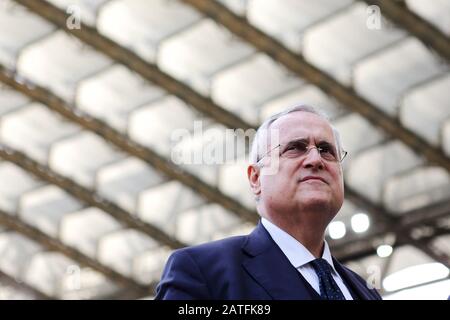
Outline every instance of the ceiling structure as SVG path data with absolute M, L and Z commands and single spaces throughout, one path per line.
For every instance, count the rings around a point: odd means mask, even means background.
M 450 70 L 450 2 L 443 0 L 370 1 L 242 0 L 204 1 L 200 0 L 71 0 L 0 0 L 0 181 L 0 298 L 87 299 L 151 298 L 168 255 L 176 248 L 250 231 L 259 220 L 245 175 L 249 134 L 268 116 L 298 102 L 314 105 L 326 111 L 341 134 L 345 149 L 350 153 L 344 163 L 345 203 L 333 222 L 342 235 L 326 232 L 334 255 L 367 279 L 373 266 L 379 268 L 382 279 L 408 267 L 435 262 L 450 267 Z M 231 147 L 235 152 L 223 154 L 222 161 L 208 163 L 207 153 L 217 145 Z M 369 218 L 370 226 L 361 233 L 352 226 L 358 213 Z M 383 244 L 393 247 L 393 253 L 383 258 L 376 253 Z M 192 161 L 177 161 L 177 151 Z

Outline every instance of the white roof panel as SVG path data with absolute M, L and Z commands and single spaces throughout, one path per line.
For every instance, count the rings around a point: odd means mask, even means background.
M 89 208 L 66 214 L 61 221 L 60 232 L 59 232 L 61 241 L 68 245 L 93 258 L 95 258 L 97 253 L 97 245 L 102 236 L 120 229 L 121 225 L 112 216 L 97 208 Z
M 104 166 L 100 170 L 97 175 L 97 189 L 100 195 L 104 196 L 127 210 L 134 213 L 136 209 L 137 200 L 140 193 L 149 188 L 154 187 L 163 182 L 165 178 L 151 167 L 142 161 L 131 157 L 119 162 Z
M 260 122 L 261 123 L 266 119 L 274 114 L 282 111 L 291 106 L 303 104 L 314 106 L 324 111 L 331 120 L 341 116 L 347 112 L 344 108 L 316 87 L 306 84 L 300 88 L 292 90 L 292 91 L 270 100 L 261 107 Z
M 400 111 L 400 118 L 403 125 L 408 128 L 416 132 L 432 144 L 438 147 L 441 142 L 441 130 L 445 120 L 450 118 L 450 102 L 448 90 L 450 87 L 450 76 L 447 74 L 408 92 L 403 99 Z
M 77 126 L 61 117 L 41 104 L 34 103 L 2 117 L 2 124 L 0 128 L 0 137 L 2 142 L 9 146 L 26 153 L 34 159 L 43 163 L 47 161 L 52 143 L 74 134 L 80 130 Z
M 386 184 L 384 192 L 384 201 L 387 207 L 396 212 L 402 212 L 423 207 L 437 201 L 450 197 L 450 176 L 448 172 L 442 168 L 438 167 L 423 167 L 399 176 L 390 178 Z
M 405 91 L 413 86 L 430 79 L 443 73 L 447 68 L 421 43 L 417 39 L 411 38 L 407 38 L 394 46 L 362 61 L 356 66 L 354 74 L 354 82 L 355 90 L 384 111 L 391 115 L 396 115 L 400 104 L 400 98 Z M 408 59 L 403 58 L 407 55 Z
M 0 267 L 6 274 L 18 280 L 22 280 L 24 273 L 28 267 L 33 255 L 37 254 L 43 250 L 42 246 L 20 234 L 12 232 L 2 232 L 0 235 L 0 253 L 1 251 Z
M 356 156 L 352 161 L 352 164 L 346 172 L 346 180 L 351 186 L 369 199 L 375 202 L 380 202 L 381 200 L 384 184 L 391 175 L 408 170 L 415 167 L 424 161 L 420 158 L 402 143 L 398 141 L 393 141 L 365 151 Z
M 76 19 L 81 18 L 82 22 L 91 26 L 95 26 L 97 13 L 99 8 L 110 0 L 49 0 L 47 1 L 57 6 L 67 12 L 72 19 L 68 19 L 68 23 L 72 23 L 69 25 L 77 26 Z
M 170 181 L 161 185 L 142 192 L 139 198 L 138 213 L 140 218 L 162 228 L 167 233 L 172 234 L 176 226 L 179 213 L 204 203 L 204 201 L 197 193 L 175 181 Z
M 246 9 L 247 11 L 248 1 L 250 0 L 217 0 L 217 2 L 219 2 L 238 15 L 245 15 Z
M 79 80 L 101 70 L 110 64 L 110 60 L 103 55 L 95 51 L 77 39 L 62 31 L 58 31 L 44 39 L 29 46 L 21 52 L 17 65 L 17 69 L 21 75 L 42 86 L 49 88 L 68 101 L 74 101 L 76 84 Z
M 158 98 L 162 97 L 164 93 L 160 88 L 152 85 L 142 78 L 121 65 L 115 65 L 97 74 L 80 82 L 78 86 L 78 90 L 76 100 L 77 105 L 80 109 L 97 118 L 105 120 L 111 126 L 121 131 L 126 131 L 128 123 L 128 116 L 132 110 Z
M 93 133 L 84 131 L 76 135 L 53 144 L 50 152 L 49 161 L 49 166 L 55 171 L 65 176 L 73 179 L 77 182 L 86 187 L 90 187 L 94 186 L 97 172 L 104 165 L 109 164 L 122 159 L 124 155 L 108 144 L 101 138 Z
M 157 247 L 157 243 L 152 239 L 136 230 L 126 229 L 128 230 L 120 230 L 102 237 L 98 245 L 98 260 L 101 262 L 126 275 L 131 276 L 133 271 L 133 260 L 135 256 L 153 248 Z
M 23 95 L 3 85 L 0 85 L 0 105 L 2 106 L 0 110 L 0 116 L 4 115 L 17 109 L 29 103 L 29 100 Z
M 442 130 L 442 142 L 444 151 L 449 157 L 450 155 L 450 119 L 448 119 L 445 123 Z
M 178 79 L 187 83 L 200 92 L 207 95 L 209 94 L 211 76 L 218 71 L 231 65 L 255 52 L 251 47 L 233 35 L 223 27 L 208 18 L 203 20 L 186 30 L 169 38 L 160 44 L 158 55 L 158 66 L 164 71 Z
M 75 300 L 86 299 L 96 299 L 106 297 L 118 291 L 119 290 L 118 286 L 105 276 L 98 272 L 88 268 L 80 268 L 76 265 L 72 265 L 67 268 L 61 279 L 61 284 L 60 295 L 62 299 L 71 299 Z
M 233 198 L 239 201 L 245 205 L 250 208 L 255 208 L 255 201 L 254 196 L 251 192 L 248 181 L 247 176 L 247 168 L 249 164 L 248 159 L 241 158 L 236 161 L 231 162 L 220 167 L 219 171 L 218 184 L 219 190 Z
M 71 269 L 72 266 L 76 266 L 75 262 L 60 253 L 52 252 L 43 252 L 34 255 L 24 276 L 25 281 L 45 294 L 52 296 L 58 296 L 61 292 L 61 282 L 67 271 Z
M 368 17 L 366 10 L 367 5 L 360 3 L 355 3 L 349 10 L 345 10 L 333 17 L 307 30 L 304 37 L 303 54 L 307 60 L 346 84 L 350 84 L 352 80 L 352 69 L 354 64 L 360 59 L 377 51 L 384 47 L 397 41 L 404 36 L 404 32 L 398 29 L 369 29 L 366 24 Z
M 157 281 L 161 278 L 162 273 L 164 265 L 172 251 L 166 248 L 162 247 L 158 247 L 149 250 L 137 256 L 133 260 L 133 268 L 132 272 L 135 279 L 141 283 L 146 284 Z
M 165 156 L 170 157 L 172 148 L 183 134 L 188 134 L 193 128 L 193 124 L 197 117 L 197 112 L 192 111 L 184 102 L 174 96 L 169 96 L 145 106 L 135 111 L 130 115 L 129 122 L 129 134 L 132 139 L 144 145 L 152 148 L 156 151 Z
M 341 0 L 337 1 L 323 0 L 316 1 L 300 0 L 287 0 L 283 1 L 269 0 L 262 1 L 256 0 L 250 0 L 248 5 L 247 18 L 250 23 L 269 34 L 273 37 L 280 40 L 286 46 L 295 51 L 300 51 L 302 43 L 302 34 L 306 28 L 332 14 L 339 10 L 341 10 L 351 4 L 351 0 Z
M 379 129 L 370 124 L 370 122 L 363 117 L 355 113 L 351 113 L 336 120 L 333 123 L 339 132 L 344 149 L 349 153 L 345 162 L 348 162 L 357 155 L 357 153 L 379 143 L 386 139 L 386 135 Z
M 4 0 L 0 2 L 0 63 L 10 67 L 14 66 L 18 55 L 21 49 L 25 46 L 50 33 L 54 28 L 52 25 L 40 17 L 32 14 L 27 10 L 13 1 L 9 0 Z M 33 33 L 29 31 L 33 29 Z
M 276 96 L 298 87 L 302 85 L 302 81 L 294 76 L 283 67 L 275 63 L 267 56 L 263 54 L 257 54 L 241 63 L 218 73 L 214 78 L 212 84 L 211 95 L 214 101 L 230 111 L 238 115 L 250 123 L 256 123 L 259 115 L 259 109 L 260 105 Z
M 8 181 L 8 183 L 0 183 L 0 208 L 9 213 L 15 214 L 17 212 L 22 195 L 42 185 L 42 183 L 21 168 L 9 162 L 0 162 L 0 181 Z
M 419 0 L 405 0 L 406 3 L 409 9 L 439 29 L 445 34 L 450 35 L 450 3 L 446 0 L 423 1 Z
M 97 25 L 98 31 L 124 46 L 131 48 L 145 59 L 153 61 L 155 58 L 158 43 L 163 39 L 183 29 L 196 22 L 200 17 L 196 11 L 178 1 L 154 0 L 150 2 L 145 0 L 118 0 L 107 3 L 102 9 L 99 14 Z
M 73 197 L 61 189 L 53 185 L 49 185 L 32 191 L 23 196 L 21 202 L 19 216 L 22 220 L 39 229 L 49 235 L 55 238 L 59 235 L 61 221 L 65 215 L 65 214 L 79 210 L 83 207 L 79 200 Z
M 189 244 L 196 244 L 208 241 L 213 240 L 216 232 L 223 232 L 227 230 L 230 230 L 240 225 L 240 219 L 235 215 L 215 204 L 211 204 L 195 208 L 182 213 L 178 216 L 177 227 L 175 234 L 182 241 Z M 220 229 L 216 227 L 220 225 Z

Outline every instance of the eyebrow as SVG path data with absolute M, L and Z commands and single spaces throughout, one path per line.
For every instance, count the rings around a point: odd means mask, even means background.
M 320 142 L 316 145 L 326 145 L 334 147 L 336 146 L 334 144 L 329 142 L 325 140 L 321 140 L 323 141 L 318 141 Z
M 309 140 L 306 138 L 294 138 L 294 139 L 287 141 L 289 142 L 283 143 L 286 145 L 297 142 L 309 143 Z
M 310 139 L 306 138 L 295 138 L 284 144 L 289 144 L 293 142 L 302 142 L 309 143 L 310 141 Z M 326 145 L 331 146 L 335 148 L 335 145 L 332 143 L 326 140 L 321 140 L 315 145 Z

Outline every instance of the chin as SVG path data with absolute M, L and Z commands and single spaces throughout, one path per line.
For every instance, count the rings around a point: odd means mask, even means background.
M 332 202 L 332 197 L 330 193 L 325 191 L 312 191 L 308 190 L 306 193 L 305 191 L 297 193 L 297 198 L 300 202 L 309 203 L 328 203 Z
M 327 196 L 317 194 L 313 196 L 303 197 L 299 200 L 301 207 L 316 210 L 326 210 L 326 211 L 330 210 L 333 206 L 332 200 Z
M 318 201 L 312 201 L 312 200 L 310 201 L 302 202 L 301 207 L 306 209 L 321 210 L 328 210 L 330 207 L 330 203 L 326 201 L 322 201 L 316 200 Z

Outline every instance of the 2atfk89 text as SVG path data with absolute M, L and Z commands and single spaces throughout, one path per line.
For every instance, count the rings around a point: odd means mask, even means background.
M 231 304 L 233 303 L 225 304 L 218 304 L 206 305 L 190 304 L 186 303 L 186 304 L 178 306 L 177 314 L 180 315 L 189 316 L 189 315 L 202 317 L 207 318 L 213 316 L 244 315 L 269 315 L 271 311 L 271 306 L 268 304 Z M 187 319 L 190 317 L 186 317 Z

